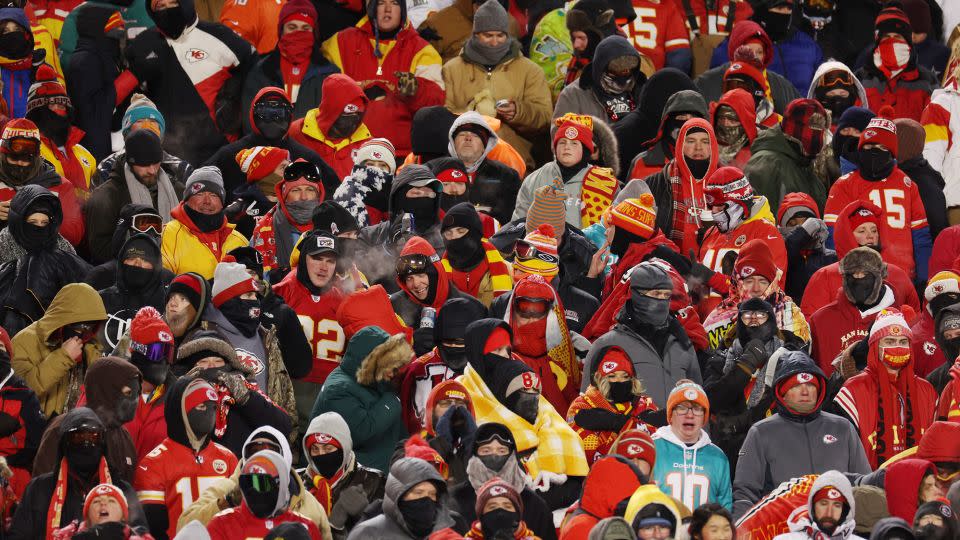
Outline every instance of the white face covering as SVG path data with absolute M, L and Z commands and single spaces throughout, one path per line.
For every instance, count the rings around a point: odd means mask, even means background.
M 712 213 L 713 219 L 717 227 L 721 232 L 726 233 L 738 227 L 744 221 L 744 209 L 742 205 L 734 203 L 727 202 L 723 211 L 718 213 L 716 212 Z

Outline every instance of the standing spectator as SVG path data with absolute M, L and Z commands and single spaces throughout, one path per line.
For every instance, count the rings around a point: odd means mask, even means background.
M 172 211 L 177 207 L 184 191 L 184 186 L 177 177 L 172 177 L 163 166 L 164 157 L 160 138 L 150 129 L 139 129 L 130 133 L 124 140 L 124 150 L 122 155 L 117 157 L 114 167 L 102 183 L 93 190 L 83 207 L 86 226 L 86 236 L 93 261 L 102 262 L 109 258 L 110 248 L 121 210 L 126 204 L 133 203 L 153 208 L 164 224 L 170 221 Z
M 725 455 L 717 446 L 711 443 L 709 435 L 703 429 L 710 416 L 710 404 L 702 386 L 687 380 L 681 380 L 670 393 L 667 405 L 667 417 L 669 424 L 658 429 L 653 436 L 659 458 L 652 472 L 652 479 L 675 499 L 679 500 L 689 508 L 695 508 L 709 502 L 718 503 L 729 510 L 732 506 L 730 467 Z M 690 454 L 693 461 L 688 466 L 687 459 Z
M 475 208 L 469 203 L 459 203 L 446 212 L 441 227 L 441 233 L 444 238 L 445 252 L 441 262 L 450 279 L 459 290 L 478 299 L 484 306 L 489 308 L 495 298 L 510 292 L 513 288 L 512 272 L 509 265 L 503 259 L 499 251 L 483 237 L 480 218 Z
M 913 40 L 914 33 L 907 15 L 896 5 L 884 7 L 874 21 L 875 39 L 870 59 L 856 73 L 865 88 L 871 108 L 880 111 L 882 106 L 893 107 L 892 118 L 910 118 L 920 121 L 924 109 L 930 101 L 932 92 L 939 86 L 939 82 L 934 74 L 927 68 L 917 64 Z
M 680 129 L 686 121 L 694 117 L 703 118 L 708 118 L 708 110 L 707 105 L 699 91 L 695 90 L 679 90 L 668 98 L 662 109 L 662 114 L 657 121 L 658 125 L 657 130 L 653 137 L 643 143 L 645 149 L 636 156 L 631 163 L 628 178 L 645 178 L 660 171 L 666 164 L 675 158 L 675 149 L 677 145 Z M 621 146 L 626 145 L 626 140 L 621 136 Z M 749 108 L 753 109 L 752 99 Z M 659 82 L 654 78 L 654 85 Z
M 934 420 L 937 397 L 936 391 L 930 383 L 914 374 L 911 347 L 912 333 L 901 313 L 895 309 L 884 309 L 875 318 L 868 340 L 867 367 L 863 372 L 847 380 L 834 399 L 844 415 L 851 420 L 858 432 L 872 467 L 876 468 L 889 458 L 914 445 Z
M 960 218 L 957 214 L 960 202 L 960 175 L 957 168 L 960 146 L 953 144 L 955 128 L 952 118 L 960 112 L 960 80 L 958 71 L 954 65 L 951 70 L 944 74 L 943 87 L 933 91 L 930 102 L 923 112 L 921 119 L 925 132 L 923 155 L 933 169 L 940 173 L 945 180 L 944 195 L 946 199 L 947 209 L 951 224 L 960 222 Z
M 833 152 L 833 159 L 837 161 L 839 166 L 839 174 L 843 175 L 856 170 L 859 166 L 857 159 L 859 140 L 861 133 L 875 116 L 873 112 L 862 107 L 851 107 L 844 112 L 836 123 L 836 127 L 831 144 Z
M 340 68 L 343 73 L 359 83 L 363 92 L 371 101 L 368 107 L 368 125 L 373 136 L 386 138 L 394 144 L 398 156 L 404 157 L 411 151 L 410 128 L 413 115 L 420 108 L 441 104 L 444 96 L 444 82 L 440 74 L 441 60 L 435 49 L 418 35 L 407 19 L 405 2 L 397 0 L 366 0 L 366 18 L 353 27 L 342 30 L 322 44 L 324 55 Z
M 242 79 L 254 57 L 254 47 L 224 25 L 199 20 L 194 1 L 152 0 L 147 4 L 147 12 L 157 25 L 140 33 L 130 42 L 125 51 L 130 73 L 121 74 L 121 78 L 132 76 L 149 90 L 146 94 L 163 114 L 169 129 L 164 139 L 166 150 L 198 167 L 227 142 L 226 135 L 239 135 L 241 112 L 239 108 Z M 181 52 L 192 50 L 202 54 Z
M 774 384 L 777 413 L 751 426 L 741 450 L 733 483 L 734 515 L 741 516 L 765 495 L 785 480 L 832 469 L 862 474 L 870 472 L 871 468 L 854 427 L 843 418 L 820 410 L 827 390 L 827 381 L 822 372 L 804 352 L 790 351 L 782 354 L 778 361 Z
M 926 160 L 922 152 L 926 135 L 923 126 L 913 119 L 904 118 L 893 121 L 897 128 L 898 144 L 897 166 L 908 177 L 916 183 L 927 219 L 931 237 L 934 241 L 938 234 L 949 225 L 947 218 L 947 209 L 944 192 L 945 184 L 943 176 L 932 167 Z
M 35 42 L 27 16 L 22 8 L 6 7 L 0 9 L 0 36 L 4 36 L 4 44 L 0 49 L 0 78 L 3 84 L 3 99 L 7 106 L 8 116 L 12 119 L 23 118 L 27 111 L 27 99 L 29 88 L 33 82 L 32 61 Z
M 499 136 L 517 149 L 529 168 L 535 166 L 531 151 L 533 137 L 546 133 L 551 113 L 551 96 L 543 71 L 530 60 L 522 55 L 519 42 L 508 34 L 509 16 L 497 0 L 487 1 L 478 8 L 473 20 L 473 34 L 466 42 L 462 53 L 445 64 L 441 70 L 446 88 L 446 107 L 457 114 L 472 110 L 489 117 L 497 117 L 501 122 Z
M 134 419 L 124 425 L 136 446 L 137 464 L 167 437 L 167 427 L 164 412 L 166 400 L 176 379 L 170 368 L 174 358 L 174 340 L 171 330 L 158 311 L 150 307 L 140 308 L 130 324 L 130 337 L 128 350 L 129 360 L 142 374 L 141 393 Z
M 397 395 L 389 383 L 405 365 L 409 363 L 414 354 L 402 334 L 391 336 L 378 327 L 367 327 L 356 333 L 348 343 L 342 362 L 331 373 L 317 397 L 311 416 L 315 417 L 325 412 L 337 412 L 348 422 L 357 459 L 363 465 L 381 470 L 387 469 L 390 456 L 397 442 L 407 435 L 401 419 L 401 407 Z
M 226 197 L 222 176 L 216 167 L 207 166 L 196 169 L 187 181 L 182 202 L 171 211 L 172 220 L 164 227 L 161 246 L 164 267 L 177 274 L 195 272 L 207 279 L 213 278 L 213 269 L 231 249 L 247 244 L 247 240 L 227 222 L 223 210 Z
M 654 1 L 646 0 L 632 0 L 631 6 L 636 16 L 625 25 L 623 30 L 631 44 L 652 66 L 652 72 L 669 66 L 685 73 L 690 73 L 693 59 L 690 44 L 690 35 L 680 9 Z
M 460 54 L 466 41 L 472 36 L 472 31 L 475 14 L 485 0 L 454 0 L 451 4 L 438 11 L 432 13 L 417 27 L 417 31 L 433 46 L 440 55 L 443 63 L 447 62 Z M 508 35 L 516 37 L 520 35 L 519 27 L 516 20 L 512 15 L 508 14 L 509 20 Z
M 569 113 L 594 116 L 610 124 L 614 124 L 638 106 L 639 94 L 647 78 L 640 70 L 641 56 L 626 38 L 618 35 L 605 38 L 597 45 L 592 61 L 582 72 L 578 80 L 566 86 L 558 97 L 552 116 L 557 118 Z
M 815 99 L 796 99 L 789 104 L 779 125 L 760 134 L 751 148 L 752 156 L 743 171 L 758 193 L 767 197 L 774 215 L 778 212 L 779 205 L 787 193 L 803 192 L 812 196 L 819 209 L 823 208 L 827 198 L 827 189 L 823 182 L 817 177 L 813 167 L 813 161 L 823 148 L 830 127 L 824 107 Z

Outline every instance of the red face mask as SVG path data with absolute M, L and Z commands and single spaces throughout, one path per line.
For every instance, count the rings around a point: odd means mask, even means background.
M 279 39 L 278 47 L 282 56 L 288 61 L 294 64 L 301 64 L 309 60 L 315 43 L 315 39 L 313 31 L 301 30 L 284 34 Z
M 874 52 L 874 64 L 888 79 L 894 77 L 904 70 L 909 62 L 911 51 L 910 45 L 900 36 L 882 38 Z
M 911 347 L 895 346 L 893 347 L 883 347 L 879 348 L 879 353 L 881 362 L 888 367 L 895 370 L 899 370 L 903 368 L 909 363 L 911 356 Z
M 543 318 L 526 324 L 521 326 L 515 326 L 513 330 L 514 334 L 514 349 L 520 354 L 531 357 L 539 357 L 545 355 L 547 351 L 546 344 L 546 334 L 547 316 Z

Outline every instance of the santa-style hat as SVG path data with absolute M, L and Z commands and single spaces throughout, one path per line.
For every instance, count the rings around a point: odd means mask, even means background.
M 877 315 L 871 328 L 868 343 L 872 345 L 887 336 L 906 337 L 912 340 L 912 332 L 901 312 L 893 307 L 881 310 Z
M 291 157 L 287 149 L 265 146 L 255 146 L 255 147 L 243 149 L 236 154 L 235 159 L 241 170 L 246 176 L 248 182 L 252 183 L 261 180 L 271 174 L 284 160 L 288 160 Z
M 96 486 L 88 492 L 84 501 L 83 510 L 83 519 L 89 522 L 88 514 L 93 501 L 98 497 L 103 496 L 107 496 L 117 501 L 121 510 L 122 516 L 121 522 L 127 522 L 129 518 L 129 509 L 127 500 L 122 490 L 113 484 L 103 483 Z
M 611 224 L 645 240 L 649 239 L 653 236 L 656 225 L 656 207 L 653 195 L 649 193 L 643 193 L 637 198 L 624 199 L 611 210 L 610 219 Z
M 257 288 L 255 279 L 251 277 L 244 265 L 234 262 L 221 262 L 215 267 L 212 291 L 213 296 L 212 301 L 215 307 L 220 308 L 224 302 L 248 292 L 255 292 Z
M 557 129 L 553 139 L 553 148 L 555 149 L 558 142 L 561 138 L 564 138 L 581 142 L 586 151 L 590 153 L 594 152 L 593 133 L 591 128 L 580 123 L 568 120 L 560 125 Z
M 894 158 L 897 157 L 898 147 L 898 141 L 896 125 L 893 121 L 886 118 L 876 117 L 871 119 L 866 128 L 861 134 L 859 140 L 858 149 L 862 149 L 865 144 L 878 144 L 882 145 L 889 150 Z

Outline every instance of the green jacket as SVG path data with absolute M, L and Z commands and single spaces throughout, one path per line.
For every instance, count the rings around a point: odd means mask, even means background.
M 58 49 L 62 66 L 66 69 L 69 64 L 69 59 L 76 47 L 78 38 L 76 18 L 78 11 L 88 4 L 96 6 L 116 8 L 120 7 L 109 2 L 86 1 L 70 12 L 65 19 L 62 27 Z M 156 25 L 148 13 L 146 7 L 146 0 L 133 0 L 130 6 L 119 9 L 128 37 L 128 41 L 132 41 L 135 36 L 144 30 Z
M 759 134 L 751 148 L 752 156 L 745 167 L 744 172 L 757 194 L 765 196 L 769 202 L 773 215 L 777 215 L 779 206 L 785 195 L 794 192 L 808 193 L 816 202 L 821 213 L 828 195 L 826 185 L 818 178 L 811 161 L 802 155 L 797 145 L 790 143 L 782 131 L 779 125 Z
M 335 412 L 341 415 L 349 426 L 355 455 L 360 464 L 383 471 L 389 470 L 389 461 L 398 441 L 408 436 L 401 414 L 401 402 L 390 380 L 390 371 L 395 372 L 411 361 L 414 353 L 402 334 L 391 336 L 378 327 L 368 326 L 356 333 L 349 341 L 340 365 L 332 371 L 324 383 L 312 410 L 311 419 L 325 412 Z

